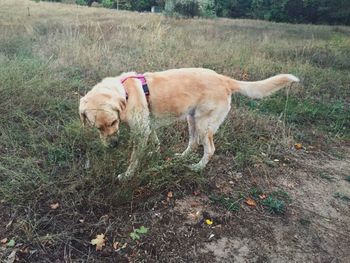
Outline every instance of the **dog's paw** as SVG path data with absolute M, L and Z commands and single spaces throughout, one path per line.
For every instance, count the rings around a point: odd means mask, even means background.
M 117 177 L 120 182 L 125 181 L 127 177 L 128 177 L 126 172 L 119 174 Z
M 127 172 L 122 173 L 117 176 L 119 182 L 124 182 L 126 181 L 134 175 L 134 173 L 129 171 L 125 171 Z

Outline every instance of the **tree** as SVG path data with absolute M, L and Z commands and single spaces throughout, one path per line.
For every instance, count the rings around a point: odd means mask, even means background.
M 168 15 L 172 15 L 179 14 L 184 16 L 189 17 L 199 16 L 200 12 L 199 11 L 199 4 L 198 0 L 166 0 L 165 5 L 165 11 Z

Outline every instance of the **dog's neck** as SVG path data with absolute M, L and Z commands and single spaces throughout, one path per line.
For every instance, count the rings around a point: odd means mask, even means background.
M 113 90 L 113 92 L 117 92 L 120 95 L 125 99 L 126 99 L 126 92 L 124 87 L 121 82 L 121 76 L 117 77 L 110 77 L 103 79 L 100 85 L 100 87 L 111 90 Z

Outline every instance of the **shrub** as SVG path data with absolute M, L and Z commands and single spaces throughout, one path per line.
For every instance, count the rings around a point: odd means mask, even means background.
M 102 6 L 106 8 L 112 8 L 114 4 L 114 1 L 112 0 L 102 0 Z

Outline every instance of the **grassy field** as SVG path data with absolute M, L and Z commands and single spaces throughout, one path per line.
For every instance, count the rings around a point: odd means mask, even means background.
M 11 258 L 11 253 L 23 262 L 87 262 L 143 261 L 198 262 L 220 259 L 206 243 L 209 235 L 213 233 L 216 244 L 224 237 L 234 247 L 232 236 L 241 236 L 240 243 L 247 242 L 248 235 L 256 246 L 248 251 L 258 256 L 253 258 L 241 251 L 240 258 L 250 261 L 289 260 L 295 254 L 295 260 L 345 260 L 349 241 L 349 179 L 349 174 L 350 100 L 350 27 L 339 26 L 292 25 L 249 20 L 206 19 L 170 19 L 159 15 L 127 12 L 43 2 L 2 0 L 0 8 L 0 239 L 8 238 L 0 246 L 0 261 Z M 78 114 L 78 99 L 105 76 L 115 76 L 125 71 L 156 71 L 180 67 L 205 67 L 240 80 L 258 80 L 280 73 L 290 73 L 299 77 L 302 82 L 263 100 L 250 100 L 238 95 L 233 97 L 234 108 L 216 136 L 217 154 L 203 173 L 193 173 L 185 166 L 200 157 L 196 154 L 184 162 L 172 158 L 174 153 L 185 149 L 188 129 L 182 122 L 160 130 L 161 152 L 150 155 L 143 163 L 143 170 L 127 184 L 118 184 L 115 176 L 125 170 L 130 152 L 130 144 L 127 127 L 122 130 L 120 144 L 116 149 L 106 149 L 100 144 L 96 130 L 82 130 Z M 332 219 L 321 232 L 316 226 L 322 225 L 316 218 L 328 218 L 336 215 L 331 210 L 300 206 L 318 195 L 309 195 L 294 189 L 309 184 L 309 192 L 326 187 L 323 193 L 329 197 L 325 203 L 319 203 L 320 208 L 329 205 L 336 207 L 342 219 Z M 285 247 L 279 247 L 283 234 L 296 232 L 303 241 L 304 249 L 287 242 Z M 106 245 L 102 251 L 96 251 L 89 241 L 102 233 L 106 234 Z M 137 240 L 128 235 L 141 226 L 149 227 L 148 233 Z M 277 250 L 265 248 L 255 238 L 262 235 L 271 241 L 264 241 Z M 201 211 L 200 216 L 189 222 L 187 216 L 197 209 Z M 244 203 L 249 196 L 258 203 L 249 207 Z M 211 217 L 213 226 L 196 222 Z M 183 206 L 196 201 L 200 208 Z M 237 229 L 244 223 L 248 225 L 245 232 Z M 294 143 L 301 143 L 303 149 L 295 150 Z M 291 188 L 284 180 L 291 180 L 296 188 Z M 261 194 L 266 194 L 268 198 L 260 201 Z M 277 233 L 269 231 L 276 225 Z M 50 206 L 59 203 L 58 209 Z M 323 240 L 329 247 L 322 247 Z M 224 254 L 226 260 L 232 256 Z

